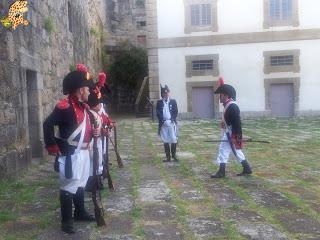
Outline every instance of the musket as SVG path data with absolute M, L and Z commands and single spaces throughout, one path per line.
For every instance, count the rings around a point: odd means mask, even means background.
M 97 175 L 98 168 L 99 162 L 99 153 L 97 143 L 98 137 L 94 137 L 93 148 L 93 180 L 92 195 L 92 199 L 94 206 L 95 217 L 97 224 L 97 226 L 105 226 L 106 224 L 104 218 L 103 219 L 104 214 L 103 207 L 101 201 L 100 189 L 98 185 L 99 185 L 99 175 Z M 100 200 L 98 203 L 97 198 L 97 190 L 99 191 L 99 196 Z M 97 121 L 95 121 L 94 126 L 94 128 L 97 128 Z
M 107 178 L 108 184 L 109 189 L 112 191 L 116 190 L 115 189 L 111 176 L 109 170 L 109 162 L 108 151 L 108 147 L 106 147 L 106 151 L 105 158 L 103 162 L 103 168 L 102 175 L 104 179 Z M 108 142 L 106 140 L 106 146 L 108 146 Z M 103 142 L 102 146 L 104 146 L 104 140 Z M 107 139 L 108 138 L 103 138 L 103 140 Z
M 241 142 L 246 143 L 251 142 L 264 143 L 269 144 L 272 142 L 265 140 L 256 140 L 249 138 L 247 139 L 242 139 Z M 227 140 L 206 140 L 203 142 L 230 142 Z
M 123 167 L 122 159 L 121 158 L 118 151 L 117 146 L 117 128 L 114 124 L 114 143 L 112 140 L 108 135 L 108 137 L 110 141 L 113 146 L 113 148 L 115 152 L 117 159 L 118 167 L 121 168 Z M 115 123 L 114 121 L 113 123 Z

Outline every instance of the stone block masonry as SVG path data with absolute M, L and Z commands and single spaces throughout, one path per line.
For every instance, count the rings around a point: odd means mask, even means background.
M 106 9 L 105 1 L 99 0 L 88 1 L 84 0 L 68 0 L 55 1 L 46 0 L 42 1 L 28 1 L 28 10 L 26 17 L 30 23 L 26 26 L 20 26 L 15 30 L 0 27 L 0 176 L 4 177 L 16 175 L 30 164 L 31 159 L 35 157 L 43 157 L 42 151 L 37 151 L 42 148 L 43 140 L 42 123 L 45 117 L 52 111 L 55 104 L 59 98 L 63 97 L 61 89 L 63 77 L 68 73 L 71 65 L 80 62 L 88 66 L 91 73 L 95 75 L 102 70 L 101 54 L 103 42 L 101 37 L 105 30 Z M 0 9 L 1 16 L 5 16 L 14 0 L 0 0 Z

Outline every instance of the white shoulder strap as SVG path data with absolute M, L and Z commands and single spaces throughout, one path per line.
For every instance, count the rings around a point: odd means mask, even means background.
M 73 145 L 74 139 L 77 135 L 81 132 L 80 138 L 76 149 L 75 152 L 75 153 L 79 152 L 82 146 L 82 144 L 84 139 L 86 128 L 86 121 L 87 115 L 85 110 L 84 115 L 84 120 L 82 122 L 75 131 L 71 134 L 67 140 L 70 145 Z

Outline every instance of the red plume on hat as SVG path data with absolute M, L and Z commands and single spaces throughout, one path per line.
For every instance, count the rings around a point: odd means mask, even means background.
M 224 81 L 222 77 L 219 77 L 218 83 L 219 81 L 219 86 L 215 91 L 214 93 L 216 94 L 220 94 L 221 93 L 226 94 L 234 100 L 236 100 L 236 91 L 232 86 L 228 84 L 224 84 Z
M 76 70 L 79 71 L 80 71 L 86 74 L 88 71 L 85 65 L 79 63 L 77 64 L 76 65 Z
M 223 77 L 219 77 L 219 86 L 220 86 L 224 85 L 224 81 Z
M 86 66 L 83 64 L 78 63 L 77 65 L 76 63 L 76 70 L 84 73 L 86 77 L 87 81 L 88 80 L 90 79 L 90 75 Z
M 91 94 L 94 94 L 96 99 L 101 99 L 102 95 L 101 90 L 101 88 L 105 85 L 107 77 L 106 73 L 102 72 L 101 71 L 98 75 L 98 81 L 95 85 L 95 86 L 92 90 Z
M 105 85 L 107 78 L 107 77 L 106 73 L 102 72 L 100 72 L 98 76 L 98 83 L 99 87 L 101 87 Z

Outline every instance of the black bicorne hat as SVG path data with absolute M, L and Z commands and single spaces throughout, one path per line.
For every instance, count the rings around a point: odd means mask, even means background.
M 91 107 L 94 107 L 103 102 L 103 97 L 101 96 L 101 92 L 100 94 L 96 92 L 94 91 L 96 90 L 90 90 L 90 95 L 89 95 L 87 104 Z
M 223 80 L 221 76 L 219 79 L 219 82 L 220 86 L 216 89 L 214 93 L 217 94 L 218 94 L 222 93 L 227 95 L 233 99 L 234 100 L 236 100 L 236 90 L 230 85 L 226 84 L 225 85 Z
M 161 92 L 161 96 L 165 93 L 169 93 L 170 91 L 167 85 L 166 84 L 163 88 L 161 84 L 160 83 Z
M 69 94 L 78 89 L 82 87 L 86 86 L 90 87 L 92 84 L 92 82 L 88 80 L 85 73 L 80 71 L 73 71 L 69 73 L 66 76 L 63 80 L 63 94 L 65 95 Z
M 214 93 L 218 94 L 221 93 L 225 94 L 232 98 L 234 100 L 236 100 L 236 91 L 231 85 L 225 84 L 223 85 L 218 87 Z

